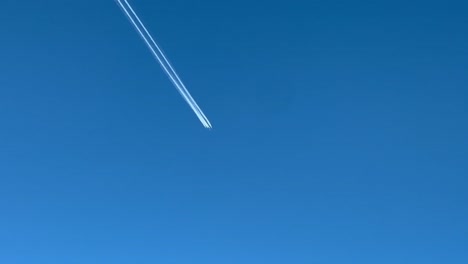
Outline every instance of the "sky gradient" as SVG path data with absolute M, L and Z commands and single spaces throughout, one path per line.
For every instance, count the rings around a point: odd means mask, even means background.
M 323 264 L 359 263 L 363 264 L 468 263 L 468 73 L 468 1 L 456 1 L 240 1 L 136 0 L 130 1 L 175 67 L 183 81 L 214 127 L 210 132 L 199 123 L 114 1 L 23 1 L 3 0 L 0 20 L 0 263 L 17 264 L 153 263 L 248 264 L 318 263 Z

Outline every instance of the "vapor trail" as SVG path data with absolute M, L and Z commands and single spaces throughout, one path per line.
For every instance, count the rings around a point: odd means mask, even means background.
M 116 0 L 116 1 L 122 9 L 125 14 L 147 45 L 152 53 L 155 57 L 176 88 L 197 116 L 205 128 L 212 128 L 211 124 L 198 105 L 190 94 L 170 63 L 160 48 L 144 25 L 127 0 Z

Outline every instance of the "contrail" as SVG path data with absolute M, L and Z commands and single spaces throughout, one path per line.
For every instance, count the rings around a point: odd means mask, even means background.
M 152 53 L 155 57 L 176 88 L 195 113 L 205 128 L 212 128 L 211 124 L 198 105 L 188 91 L 169 61 L 144 25 L 127 0 L 116 0 L 129 20 L 135 28 L 147 45 Z

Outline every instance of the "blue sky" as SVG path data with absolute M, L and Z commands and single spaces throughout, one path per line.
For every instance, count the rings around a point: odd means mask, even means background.
M 0 13 L 1 54 L 0 65 L 0 263 L 172 263 L 307 263 L 468 263 L 468 176 L 468 87 L 468 4 L 463 1 L 240 1 L 135 0 L 131 2 L 174 65 L 186 85 L 215 127 L 206 131 L 181 98 L 114 1 L 4 1 Z

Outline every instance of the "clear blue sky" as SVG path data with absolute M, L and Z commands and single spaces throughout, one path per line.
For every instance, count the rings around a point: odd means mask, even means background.
M 213 131 L 205 130 L 174 88 L 114 1 L 24 1 L 2 0 L 0 20 L 0 264 L 87 264 L 91 263 L 244 264 L 343 264 L 468 263 L 468 1 L 301 1 L 135 0 L 131 1 L 214 126 Z

